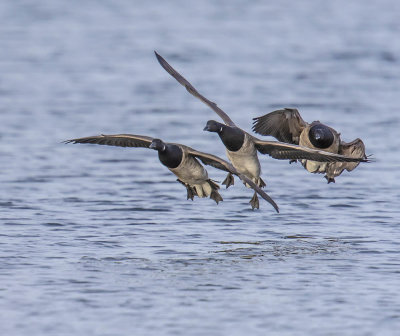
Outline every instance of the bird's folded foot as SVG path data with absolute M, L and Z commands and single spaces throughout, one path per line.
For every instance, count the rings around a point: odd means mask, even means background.
M 295 163 L 298 161 L 295 159 L 293 159 L 289 161 L 289 164 Z
M 226 185 L 226 190 L 229 186 L 234 185 L 234 179 L 231 173 L 228 173 L 227 177 L 225 179 L 222 183 L 222 185 Z
M 259 202 L 258 198 L 257 193 L 254 193 L 253 197 L 252 198 L 249 203 L 251 204 L 253 211 L 256 207 L 256 209 L 259 209 Z
M 187 197 L 188 201 L 190 198 L 193 202 L 194 196 L 197 196 L 197 193 L 195 189 L 188 185 L 186 185 L 187 191 Z
M 266 187 L 266 183 L 263 181 L 261 177 L 259 177 L 259 180 L 258 185 L 261 189 L 262 188 Z
M 335 183 L 335 179 L 331 177 L 328 177 L 327 175 L 323 176 L 326 178 L 328 184 L 331 183 Z
M 213 190 L 210 195 L 210 199 L 213 199 L 217 204 L 221 201 L 223 201 L 223 200 L 221 196 L 217 190 Z
M 197 196 L 197 193 L 195 189 L 189 185 L 178 179 L 176 180 L 186 187 L 187 191 L 187 200 L 191 199 L 193 202 L 194 196 Z

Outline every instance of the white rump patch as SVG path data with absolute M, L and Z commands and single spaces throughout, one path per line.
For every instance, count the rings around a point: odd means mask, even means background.
M 201 185 L 200 184 L 194 185 L 192 186 L 195 188 L 199 198 L 200 196 L 201 198 L 210 196 L 212 191 L 212 189 L 209 183 L 207 182 L 206 182 Z

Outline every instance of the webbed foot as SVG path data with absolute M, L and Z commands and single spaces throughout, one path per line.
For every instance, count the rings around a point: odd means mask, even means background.
M 176 180 L 186 187 L 187 191 L 187 200 L 191 199 L 193 202 L 194 196 L 197 196 L 197 193 L 195 189 L 182 181 L 178 179 Z
M 251 204 L 253 211 L 255 208 L 259 209 L 259 202 L 258 198 L 257 193 L 254 193 L 254 194 L 252 198 L 249 203 Z
M 187 191 L 187 197 L 188 201 L 190 198 L 193 202 L 194 196 L 197 196 L 197 193 L 195 189 L 188 185 L 186 185 Z
M 212 199 L 218 204 L 220 201 L 224 201 L 223 200 L 221 196 L 218 192 L 217 190 L 213 190 L 210 195 L 210 199 Z
M 328 177 L 327 175 L 323 176 L 326 178 L 328 184 L 331 183 L 335 183 L 335 179 L 331 177 Z
M 298 161 L 295 159 L 293 159 L 289 161 L 289 164 L 295 163 Z
M 234 179 L 231 173 L 228 173 L 227 177 L 225 179 L 222 183 L 222 185 L 226 185 L 226 189 L 230 187 L 228 186 L 234 185 Z
M 260 188 L 264 188 L 266 185 L 266 184 L 262 179 L 260 176 L 259 179 L 258 185 Z

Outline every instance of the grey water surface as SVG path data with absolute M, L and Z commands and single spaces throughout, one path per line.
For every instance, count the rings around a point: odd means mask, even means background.
M 0 335 L 397 335 L 400 325 L 400 139 L 400 3 L 396 0 L 372 1 L 146 1 L 53 1 L 2 0 L 0 6 Z M 375 160 L 337 178 L 336 184 L 327 184 L 322 175 L 309 174 L 297 164 L 260 157 L 267 191 L 279 205 L 281 213 L 277 215 L 269 204 L 261 200 L 261 210 L 252 211 L 248 203 L 253 193 L 236 180 L 236 186 L 220 192 L 225 201 L 217 205 L 210 199 L 186 200 L 186 192 L 171 173 L 159 163 L 156 152 L 144 149 L 62 144 L 65 139 L 101 134 L 128 133 L 147 135 L 181 143 L 225 157 L 224 148 L 216 135 L 201 131 L 207 120 L 219 118 L 174 81 L 158 64 L 152 50 L 160 52 L 208 98 L 218 103 L 240 127 L 250 130 L 252 118 L 282 107 L 297 107 L 306 121 L 321 120 L 339 131 L 346 142 L 361 137 Z M 210 177 L 221 182 L 225 174 L 209 166 Z

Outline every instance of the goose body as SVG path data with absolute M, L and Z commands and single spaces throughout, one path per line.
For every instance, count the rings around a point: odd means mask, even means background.
M 304 159 L 300 160 L 304 168 L 311 173 L 324 173 L 328 183 L 335 182 L 335 177 L 339 176 L 344 170 L 351 171 L 355 169 L 360 162 L 367 160 L 364 143 L 358 138 L 348 143 L 342 140 L 340 134 L 334 129 L 316 120 L 310 124 L 304 121 L 297 109 L 287 108 L 272 112 L 260 117 L 254 118 L 253 130 L 258 134 L 274 136 L 277 140 L 299 145 L 312 149 L 320 150 L 361 160 L 357 162 L 319 162 Z
M 300 134 L 299 141 L 299 145 L 305 147 L 318 149 L 322 149 L 327 152 L 334 153 L 339 153 L 340 139 L 339 134 L 335 130 L 324 125 L 318 122 L 314 122 L 308 126 Z M 325 173 L 330 164 L 326 162 L 321 162 L 303 159 L 301 162 L 304 168 L 308 171 L 312 173 Z M 323 131 L 327 134 L 326 141 L 317 141 L 324 138 L 321 136 L 318 140 L 318 131 Z M 316 129 L 315 133 L 312 131 Z
M 209 197 L 213 191 L 218 194 L 218 188 L 215 188 L 215 183 L 211 184 L 209 179 L 207 170 L 201 165 L 197 159 L 191 156 L 187 155 L 185 151 L 181 151 L 183 152 L 183 156 L 178 166 L 174 167 L 168 167 L 169 170 L 178 177 L 179 180 L 188 185 L 192 188 L 194 188 L 198 197 Z
M 257 154 L 257 150 L 251 138 L 245 133 L 244 139 L 243 143 L 239 149 L 235 151 L 232 151 L 226 148 L 226 153 L 228 158 L 234 167 L 240 172 L 244 174 L 250 178 L 258 185 L 260 185 L 260 180 L 261 168 L 259 160 Z

